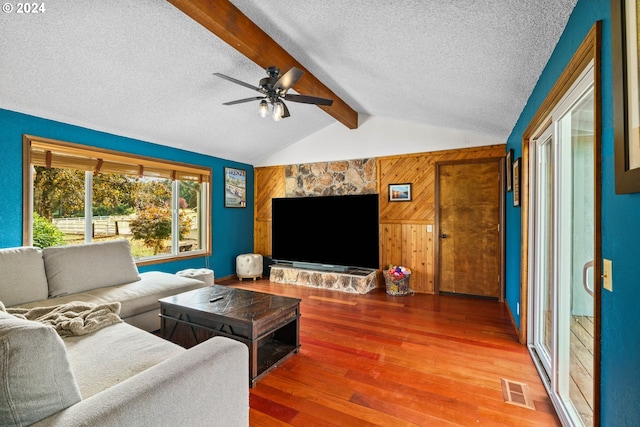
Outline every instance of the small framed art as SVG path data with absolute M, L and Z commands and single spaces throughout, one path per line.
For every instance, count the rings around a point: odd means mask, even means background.
M 513 204 L 516 208 L 520 206 L 520 185 L 521 163 L 521 158 L 519 158 L 514 161 L 513 166 L 513 173 L 512 177 L 513 181 Z
M 224 206 L 232 208 L 246 208 L 246 196 L 247 192 L 246 187 L 246 170 L 226 167 L 224 169 Z
M 640 100 L 640 76 L 639 67 L 640 27 L 638 19 L 639 6 L 635 0 L 611 0 L 612 49 L 614 58 L 613 65 L 614 155 L 615 177 L 615 188 L 616 194 L 626 194 L 640 192 L 640 111 L 638 107 Z
M 514 152 L 513 149 L 509 149 L 506 156 L 506 191 L 508 192 L 512 191 L 512 174 L 513 160 L 513 156 Z
M 412 201 L 411 187 L 411 183 L 404 183 L 402 184 L 389 184 L 389 202 L 406 201 Z

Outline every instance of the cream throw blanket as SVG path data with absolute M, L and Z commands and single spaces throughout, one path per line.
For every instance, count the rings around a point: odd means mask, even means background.
M 20 318 L 28 320 L 37 321 L 55 328 L 58 334 L 62 337 L 85 335 L 96 331 L 102 328 L 122 321 L 119 315 L 121 304 L 117 302 L 106 304 L 96 304 L 77 301 L 49 307 L 38 307 L 29 309 L 25 308 L 9 308 L 5 309 L 6 312 Z M 5 307 L 0 305 L 0 310 Z

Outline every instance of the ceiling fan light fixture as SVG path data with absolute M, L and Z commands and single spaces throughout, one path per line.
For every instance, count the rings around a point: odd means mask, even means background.
M 311 96 L 295 94 L 288 94 L 288 90 L 301 78 L 304 72 L 294 66 L 282 76 L 278 67 L 268 67 L 266 70 L 268 76 L 260 80 L 260 86 L 255 86 L 225 75 L 220 73 L 214 73 L 214 75 L 234 83 L 261 93 L 263 96 L 252 97 L 223 103 L 223 105 L 234 105 L 259 100 L 258 114 L 264 118 L 270 116 L 275 122 L 291 116 L 288 108 L 284 101 L 285 100 L 299 103 L 314 104 L 321 106 L 332 106 L 333 100 Z
M 283 115 L 283 104 L 279 101 L 277 101 L 273 103 L 273 112 L 272 117 L 274 121 L 279 121 L 282 119 Z
M 261 116 L 259 117 L 266 118 L 269 114 L 269 105 L 267 101 L 263 99 L 259 104 L 258 113 Z

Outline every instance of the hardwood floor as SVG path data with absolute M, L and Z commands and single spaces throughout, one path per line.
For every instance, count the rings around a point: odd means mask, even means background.
M 292 356 L 260 380 L 250 392 L 250 426 L 560 426 L 559 421 L 525 347 L 519 344 L 504 304 L 487 300 L 420 294 L 395 297 L 389 296 L 381 289 L 362 295 L 272 283 L 267 280 L 249 281 L 225 280 L 217 284 L 301 298 L 300 353 Z M 536 410 L 505 403 L 501 387 L 501 378 L 528 384 Z

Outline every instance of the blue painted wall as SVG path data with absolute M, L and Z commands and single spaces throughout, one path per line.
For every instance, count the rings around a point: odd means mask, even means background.
M 602 398 L 601 417 L 602 426 L 640 426 L 640 308 L 640 222 L 637 217 L 640 210 L 640 193 L 629 195 L 615 195 L 614 167 L 612 69 L 610 0 L 579 0 L 567 26 L 507 142 L 507 148 L 514 148 L 515 158 L 521 157 L 521 135 L 555 82 L 590 29 L 596 21 L 602 20 L 602 204 L 602 235 L 603 257 L 613 261 L 613 292 L 602 290 L 602 314 L 601 394 Z M 512 313 L 516 314 L 516 304 L 520 302 L 520 209 L 512 207 L 512 193 L 507 193 L 507 258 L 506 262 L 507 300 Z
M 141 271 L 155 270 L 174 272 L 187 268 L 199 268 L 207 266 L 215 271 L 216 278 L 235 274 L 235 257 L 242 253 L 253 252 L 253 166 L 177 149 L 88 129 L 6 110 L 0 109 L 0 196 L 0 247 L 22 246 L 22 135 L 27 134 L 152 157 L 204 166 L 212 169 L 212 240 L 213 252 L 211 256 L 141 267 Z M 224 166 L 241 168 L 247 170 L 247 208 L 224 208 Z

